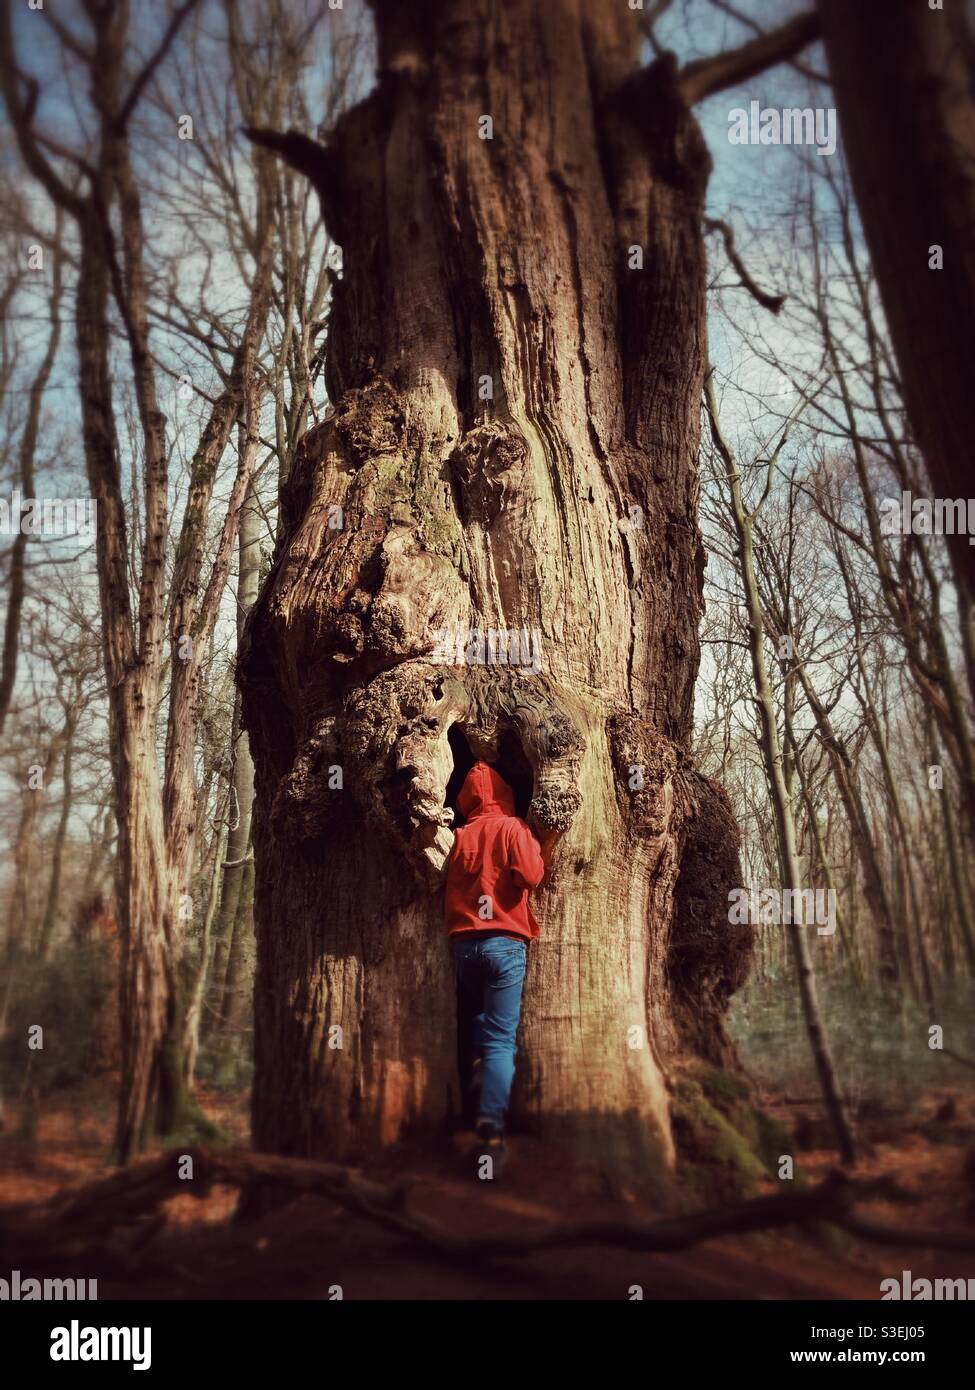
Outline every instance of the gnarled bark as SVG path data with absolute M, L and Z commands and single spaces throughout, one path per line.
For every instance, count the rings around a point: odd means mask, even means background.
M 473 756 L 528 762 L 534 821 L 566 831 L 547 885 L 534 896 L 543 934 L 530 953 L 514 1114 L 620 1173 L 659 1174 L 673 1158 L 664 1069 L 687 1048 L 726 1056 L 720 1014 L 741 975 L 751 938 L 728 926 L 728 891 L 737 877 L 737 837 L 722 793 L 688 765 L 704 557 L 697 527 L 699 407 L 705 353 L 702 209 L 709 159 L 669 55 L 641 72 L 634 16 L 623 6 L 451 3 L 377 7 L 381 80 L 371 96 L 342 119 L 325 150 L 298 136 L 251 132 L 312 176 L 345 259 L 330 326 L 329 384 L 335 412 L 306 436 L 287 477 L 279 548 L 246 634 L 241 666 L 243 713 L 256 763 L 257 928 L 255 1142 L 264 1150 L 345 1158 L 414 1126 L 442 1125 L 455 1102 L 453 999 L 437 875 L 451 842 L 447 789 L 458 728 Z M 443 664 L 442 632 L 540 631 L 541 670 L 496 663 Z M 493 118 L 493 138 L 479 139 L 480 117 Z

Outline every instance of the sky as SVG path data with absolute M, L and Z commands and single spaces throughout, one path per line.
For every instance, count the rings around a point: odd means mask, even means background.
M 733 145 L 729 140 L 729 113 L 756 100 L 763 106 L 830 106 L 829 88 L 782 65 L 703 103 L 697 111 L 714 163 L 708 198 L 708 213 L 733 225 L 739 249 L 755 278 L 769 290 L 782 288 L 768 280 L 768 264 L 782 261 L 792 234 L 797 197 L 818 157 L 814 151 L 764 145 Z M 760 326 L 774 350 L 780 342 L 783 361 L 796 354 L 792 337 L 742 291 L 721 298 L 734 303 L 733 320 L 714 303 L 709 321 L 710 349 L 722 388 L 724 425 L 744 449 L 776 422 L 755 417 L 753 398 L 779 392 L 785 410 L 790 406 L 790 386 L 748 349 L 746 338 Z M 86 496 L 76 384 L 72 326 L 68 320 L 54 372 L 46 390 L 39 465 L 45 495 Z M 41 80 L 40 120 L 47 132 L 72 144 L 89 119 L 84 103 L 75 102 L 78 80 L 62 68 L 61 48 L 39 14 L 19 5 L 15 11 L 16 36 L 22 62 Z M 659 22 L 658 39 L 684 62 L 742 43 L 751 36 L 748 28 L 705 0 L 675 0 Z M 25 400 L 30 376 L 47 340 L 47 274 L 26 285 L 15 304 L 10 326 L 18 341 L 18 366 L 11 388 L 12 399 Z M 198 179 L 200 151 L 189 142 L 176 144 L 157 116 L 144 116 L 142 127 L 145 151 L 157 150 L 166 178 Z M 204 403 L 181 400 L 175 381 L 162 375 L 160 385 L 176 457 L 193 446 Z M 147 0 L 132 0 L 133 26 L 142 56 L 153 50 L 164 22 L 162 7 Z M 239 293 L 239 277 L 223 245 L 213 245 L 208 301 L 218 305 L 222 294 Z M 738 0 L 738 11 L 770 28 L 806 8 L 802 1 Z M 160 245 L 184 232 L 167 224 L 165 207 L 154 195 L 151 168 L 143 166 L 148 235 Z M 204 257 L 199 245 L 189 245 L 183 269 L 183 288 L 190 296 L 203 275 Z M 177 338 L 155 331 L 154 346 L 175 373 L 181 366 Z M 47 202 L 25 179 L 18 182 L 43 225 L 51 225 Z M 78 587 L 87 588 L 94 604 L 93 556 L 89 553 L 78 567 Z M 224 93 L 217 73 L 207 92 L 213 116 L 219 116 Z M 823 72 L 826 63 L 819 44 L 801 55 L 810 67 Z M 9 132 L 0 137 L 0 161 L 10 169 L 15 163 Z M 327 75 L 328 52 L 322 52 L 322 69 L 307 76 L 315 110 L 314 90 Z M 179 467 L 174 467 L 173 522 L 180 516 Z M 718 237 L 708 241 L 714 269 L 724 261 Z M 212 33 L 214 10 L 204 6 L 200 23 Z M 6 497 L 16 455 L 0 474 Z M 167 85 L 178 94 L 181 73 L 166 74 Z M 23 239 L 14 247 L 6 237 L 7 254 L 25 255 Z M 66 541 L 54 544 L 60 554 L 79 543 Z M 63 18 L 82 32 L 69 6 Z M 203 218 L 197 229 L 204 243 L 209 233 Z M 224 636 L 231 618 L 229 602 L 224 608 Z M 128 374 L 119 360 L 116 377 L 122 382 Z M 199 360 L 193 360 L 194 383 L 199 381 Z M 359 0 L 345 0 L 348 17 Z M 220 239 L 217 219 L 210 225 L 215 240 Z M 119 391 L 118 409 L 126 408 L 125 394 Z M 724 390 L 730 380 L 740 389 Z M 202 384 L 212 391 L 214 378 Z

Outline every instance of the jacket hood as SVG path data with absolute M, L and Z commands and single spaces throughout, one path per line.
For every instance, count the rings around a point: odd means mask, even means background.
M 514 798 L 510 786 L 498 773 L 485 762 L 479 760 L 469 771 L 458 796 L 458 806 L 467 820 L 489 814 L 514 816 Z

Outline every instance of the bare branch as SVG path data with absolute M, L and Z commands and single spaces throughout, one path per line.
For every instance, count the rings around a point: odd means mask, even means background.
M 721 219 L 704 218 L 705 231 L 720 231 L 722 235 L 726 254 L 731 264 L 740 277 L 742 286 L 748 290 L 760 305 L 775 314 L 779 313 L 785 302 L 786 296 L 772 295 L 762 291 L 750 275 L 736 248 L 734 237 L 731 227 Z
M 0 0 L 0 87 L 21 156 L 28 169 L 41 184 L 55 203 L 80 220 L 84 213 L 85 203 L 62 180 L 41 151 L 33 126 L 33 121 L 40 90 L 36 81 L 20 72 L 17 66 L 13 37 L 9 0 Z M 21 97 L 21 83 L 26 91 L 25 97 Z
M 686 64 L 679 76 L 679 87 L 686 103 L 691 106 L 707 97 L 746 80 L 781 62 L 788 60 L 820 35 L 820 22 L 815 12 L 799 16 L 777 29 L 762 35 L 735 49 Z
M 318 193 L 325 222 L 330 226 L 334 224 L 334 216 L 330 218 L 329 209 L 334 210 L 338 195 L 339 169 L 335 153 L 325 145 L 293 128 L 284 133 L 264 127 L 245 126 L 243 133 L 251 143 L 275 153 L 288 165 L 309 179 Z
M 764 36 L 767 31 L 751 17 L 745 14 L 727 0 L 710 0 L 711 5 L 744 25 L 755 35 Z M 827 73 L 818 71 L 804 63 L 793 59 L 789 61 L 789 66 L 802 75 L 812 81 L 829 84 L 830 79 Z
M 186 0 L 174 13 L 156 51 L 146 64 L 136 79 L 113 124 L 117 133 L 122 131 L 130 118 L 146 86 L 171 47 L 184 20 L 195 6 L 199 0 Z

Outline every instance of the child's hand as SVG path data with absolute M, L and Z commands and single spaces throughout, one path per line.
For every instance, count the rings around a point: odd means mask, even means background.
M 535 832 L 540 844 L 541 856 L 547 868 L 550 864 L 554 850 L 561 836 L 562 832 L 556 829 L 538 827 Z

